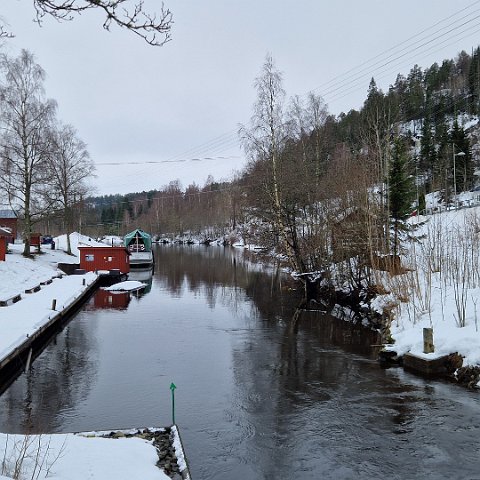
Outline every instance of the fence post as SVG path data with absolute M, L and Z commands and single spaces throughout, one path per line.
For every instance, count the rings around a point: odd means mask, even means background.
M 433 329 L 434 328 L 423 328 L 423 341 L 424 345 L 423 352 L 426 354 L 430 353 L 434 353 Z

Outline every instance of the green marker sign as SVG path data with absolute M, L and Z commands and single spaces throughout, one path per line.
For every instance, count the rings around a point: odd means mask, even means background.
M 175 397 L 174 392 L 177 387 L 176 386 L 172 381 L 170 388 L 172 395 L 172 424 L 175 425 Z

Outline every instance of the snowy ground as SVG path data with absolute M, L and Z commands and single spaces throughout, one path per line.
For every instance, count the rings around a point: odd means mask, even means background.
M 105 439 L 72 434 L 31 436 L 0 434 L 0 480 L 15 478 L 49 478 L 62 480 L 91 479 L 165 479 L 169 478 L 156 464 L 158 457 L 156 450 L 150 441 L 138 438 Z M 23 244 L 10 245 L 5 262 L 0 262 L 0 299 L 20 294 L 21 300 L 11 305 L 0 308 L 0 361 L 46 323 L 58 312 L 69 306 L 96 278 L 95 274 L 64 276 L 57 268 L 57 263 L 78 263 L 78 257 L 68 255 L 60 249 L 66 248 L 66 235 L 55 238 L 56 249 L 52 250 L 49 244 L 42 246 L 42 253 L 35 255 L 33 259 L 27 259 L 22 256 Z M 71 238 L 72 253 L 78 253 L 78 245 L 100 244 L 93 239 L 74 233 Z M 181 470 L 187 469 L 177 431 L 174 426 L 175 439 L 174 443 Z M 25 290 L 41 285 L 40 290 L 26 295 Z M 23 471 L 22 476 L 15 475 L 15 469 L 21 464 Z M 138 287 L 137 282 L 127 282 L 127 287 Z M 52 299 L 56 299 L 56 311 L 52 310 Z
M 170 479 L 163 471 L 156 466 L 158 456 L 155 448 L 150 441 L 139 438 L 103 438 L 71 434 L 43 435 L 39 436 L 35 435 L 29 436 L 0 434 L 0 448 L 3 457 L 0 461 L 0 475 L 0 480 L 15 478 L 25 478 L 67 480 L 103 479 L 130 480 L 134 479 L 151 480 Z M 22 472 L 20 477 L 15 477 L 15 469 L 20 467 Z
M 157 464 L 159 456 L 153 439 L 142 433 L 163 431 L 166 439 L 172 435 L 174 452 L 179 469 L 186 480 L 190 477 L 177 427 L 172 425 L 170 432 L 153 428 L 141 431 L 144 438 L 135 435 L 141 432 L 136 430 L 112 432 L 92 432 L 77 434 L 32 435 L 14 435 L 0 434 L 0 480 L 9 479 L 43 479 L 48 478 L 60 480 L 110 479 L 123 480 L 162 480 L 171 478 Z
M 439 356 L 457 352 L 464 357 L 464 365 L 480 365 L 480 206 L 452 209 L 432 215 L 411 218 L 411 223 L 417 227 L 412 234 L 415 239 L 407 245 L 408 249 L 401 262 L 408 268 L 403 275 L 385 276 L 380 280 L 388 293 L 377 298 L 374 304 L 375 308 L 380 312 L 386 308 L 393 311 L 395 318 L 391 328 L 394 344 L 390 347 L 400 355 L 409 352 L 422 357 L 432 359 Z M 423 327 L 433 328 L 435 353 L 423 354 Z M 467 193 L 458 197 L 465 203 L 472 196 Z M 429 199 L 433 206 L 435 199 Z
M 21 300 L 11 305 L 0 308 L 0 361 L 16 348 L 24 342 L 26 338 L 48 323 L 51 318 L 74 302 L 96 279 L 96 275 L 90 272 L 85 275 L 63 276 L 61 271 L 57 267 L 58 262 L 75 263 L 77 259 L 61 251 L 51 250 L 49 245 L 42 249 L 43 253 L 35 255 L 33 260 L 22 257 L 23 245 L 9 245 L 11 253 L 7 254 L 5 262 L 0 262 L 0 300 L 6 300 L 12 296 L 20 295 Z M 25 293 L 25 290 L 40 286 L 40 290 L 32 293 Z M 55 300 L 55 310 L 53 310 L 53 300 Z M 47 282 L 52 282 L 48 284 L 40 285 Z
M 392 327 L 392 335 L 395 342 L 392 348 L 400 354 L 409 352 L 429 358 L 456 352 L 464 356 L 464 364 L 480 365 L 480 328 L 479 324 L 480 280 L 480 207 L 474 206 L 412 219 L 417 225 L 414 235 L 417 240 L 410 243 L 402 262 L 409 268 L 402 275 L 379 277 L 387 293 L 377 298 L 374 306 L 380 311 L 387 308 L 394 310 L 395 318 Z M 11 464 L 24 455 L 31 468 L 35 463 L 36 453 L 40 452 L 45 467 L 43 473 L 26 478 L 86 479 L 127 478 L 157 479 L 168 478 L 155 465 L 158 458 L 151 443 L 141 439 L 116 439 L 88 438 L 72 434 L 35 437 L 16 436 L 0 434 L 0 479 L 13 478 Z M 56 278 L 60 273 L 56 267 L 58 262 L 77 263 L 77 257 L 66 255 L 61 249 L 66 247 L 66 236 L 55 238 L 56 250 L 51 250 L 49 245 L 41 247 L 44 253 L 31 260 L 21 257 L 22 245 L 11 246 L 5 262 L 0 262 L 0 299 L 19 294 L 23 297 L 18 303 L 0 308 L 0 360 L 54 314 L 51 309 L 53 299 L 57 299 L 57 310 L 65 308 L 97 277 L 93 274 Z M 423 355 L 423 327 L 434 327 L 435 354 Z M 78 244 L 99 244 L 93 239 L 76 234 L 72 238 L 72 252 L 77 253 Z M 27 295 L 24 291 L 54 278 L 52 282 L 34 293 Z M 23 455 L 21 450 L 27 440 L 33 454 Z M 430 206 L 434 206 L 434 199 L 430 199 Z

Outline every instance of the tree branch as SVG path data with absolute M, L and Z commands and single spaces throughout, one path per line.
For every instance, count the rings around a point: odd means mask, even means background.
M 171 40 L 171 30 L 173 22 L 173 17 L 171 11 L 165 8 L 163 2 L 159 13 L 150 13 L 145 10 L 143 0 L 141 0 L 128 8 L 128 4 L 133 0 L 33 0 L 36 11 L 36 21 L 41 24 L 45 16 L 50 16 L 59 21 L 71 21 L 76 16 L 87 10 L 98 8 L 104 11 L 106 17 L 103 26 L 108 31 L 112 23 L 122 28 L 129 30 L 143 39 L 149 44 L 155 46 L 162 46 Z

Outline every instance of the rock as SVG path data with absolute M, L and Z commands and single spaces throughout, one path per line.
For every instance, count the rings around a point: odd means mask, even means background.
M 470 389 L 474 389 L 479 381 L 480 377 L 480 367 L 474 366 L 469 366 L 465 367 L 462 367 L 457 370 L 456 376 L 458 383 L 464 385 Z
M 463 363 L 463 357 L 456 352 L 451 354 L 447 356 L 447 358 L 445 362 L 445 367 L 448 374 L 452 374 L 457 370 L 462 367 Z

